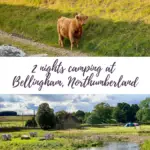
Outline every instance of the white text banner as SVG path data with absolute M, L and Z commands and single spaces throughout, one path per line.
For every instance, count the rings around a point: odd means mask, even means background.
M 40 57 L 1 57 L 0 60 L 0 94 L 150 94 L 150 72 L 149 70 L 150 58 L 146 57 L 101 57 Z

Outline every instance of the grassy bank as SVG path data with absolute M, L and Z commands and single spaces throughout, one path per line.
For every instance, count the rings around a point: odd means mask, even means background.
M 10 33 L 15 33 L 20 34 L 25 37 L 50 45 L 58 47 L 58 40 L 56 28 L 56 24 L 57 20 L 60 16 L 73 17 L 75 12 L 81 12 L 85 14 L 89 15 L 89 19 L 87 23 L 84 27 L 84 32 L 78 51 L 89 53 L 93 55 L 108 56 L 146 56 L 150 55 L 150 4 L 149 0 L 131 0 L 127 1 L 125 0 L 121 1 L 119 0 L 92 0 L 94 1 L 88 0 L 83 2 L 82 0 L 71 1 L 63 0 L 64 1 L 56 0 L 57 1 L 49 0 L 44 1 L 40 0 L 22 0 L 18 1 L 6 0 L 1 0 L 0 5 L 0 29 Z M 65 40 L 65 47 L 70 48 L 69 40 Z
M 140 140 L 136 142 L 144 141 L 147 139 L 145 137 L 150 135 L 148 132 L 146 136 L 140 135 L 139 137 L 138 132 L 138 130 L 133 127 L 134 128 L 116 127 L 111 127 L 107 126 L 109 127 L 97 128 L 89 128 L 79 129 L 61 130 L 45 131 L 38 129 L 40 130 L 34 129 L 36 130 L 25 130 L 13 132 L 9 132 L 13 135 L 12 141 L 6 141 L 8 142 L 3 141 L 2 142 L 0 138 L 0 149 L 7 150 L 11 150 L 13 146 L 13 150 L 29 150 L 27 149 L 34 150 L 46 150 L 50 149 L 57 150 L 76 150 L 81 147 L 85 147 L 102 146 L 104 141 L 130 141 L 135 142 L 136 140 Z M 21 135 L 25 134 L 29 135 L 29 132 L 32 132 L 35 131 L 38 133 L 38 137 L 35 138 L 31 138 L 31 140 L 22 140 L 20 139 Z M 55 137 L 54 140 L 44 141 L 39 141 L 39 138 L 43 136 L 48 132 L 52 133 Z M 142 150 L 148 150 L 149 142 L 146 141 L 142 146 Z M 145 130 L 150 131 L 150 126 L 141 126 L 141 130 Z M 1 134 L 5 134 L 0 132 L 0 136 L 1 138 Z M 98 136 L 100 136 L 99 140 Z
M 68 131 L 60 131 L 62 132 L 56 131 L 52 131 L 34 130 L 23 130 L 19 132 L 15 132 L 11 133 L 13 137 L 13 139 L 12 140 L 7 142 L 3 141 L 3 143 L 0 139 L 1 144 L 0 145 L 0 149 L 7 150 L 11 150 L 13 146 L 13 150 L 29 150 L 27 149 L 34 150 L 47 150 L 51 149 L 56 150 L 77 150 L 78 148 L 85 147 L 89 147 L 94 146 L 94 147 L 98 146 L 102 146 L 103 142 L 96 139 L 85 139 L 81 133 L 80 136 L 75 134 L 74 132 Z M 30 134 L 28 133 L 33 131 L 37 131 L 39 137 L 31 138 L 31 140 L 21 140 L 20 136 L 24 134 L 28 135 Z M 39 138 L 44 136 L 47 132 L 53 133 L 55 137 L 54 140 L 44 141 L 39 141 Z
M 51 51 L 45 50 L 47 49 L 36 47 L 38 46 L 33 46 L 33 44 L 29 44 L 21 42 L 16 41 L 13 39 L 10 38 L 12 37 L 7 38 L 3 36 L 0 36 L 0 45 L 11 45 L 16 47 L 20 49 L 26 53 L 28 55 L 44 54 L 48 54 L 48 56 L 58 56 L 57 52 L 55 53 Z
M 59 138 L 55 138 L 54 140 L 46 141 L 42 141 L 42 142 L 37 139 L 38 138 L 33 138 L 33 139 L 29 141 L 30 140 L 20 140 L 20 138 L 15 138 L 15 139 L 9 142 L 5 142 L 5 145 L 3 142 L 0 146 L 0 148 L 3 150 L 11 150 L 13 146 L 13 150 L 29 150 L 27 149 L 34 150 L 51 150 L 49 149 L 58 150 L 77 150 L 79 148 L 83 147 L 100 146 L 102 145 L 102 142 L 98 142 L 86 141 L 87 142 L 78 141 L 76 142 L 72 140 Z M 10 145 L 12 146 L 10 149 Z
M 150 150 L 150 140 L 148 141 L 146 141 L 141 147 L 142 150 Z

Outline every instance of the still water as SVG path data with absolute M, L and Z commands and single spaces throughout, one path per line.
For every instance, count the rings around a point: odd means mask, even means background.
M 108 143 L 104 143 L 104 144 L 102 147 L 84 148 L 78 150 L 140 150 L 140 148 L 138 144 L 129 142 L 109 142 Z

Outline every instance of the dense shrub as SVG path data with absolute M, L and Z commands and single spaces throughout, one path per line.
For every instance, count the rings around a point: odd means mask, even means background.
M 26 127 L 37 127 L 37 124 L 34 116 L 31 120 L 27 120 L 25 126 Z

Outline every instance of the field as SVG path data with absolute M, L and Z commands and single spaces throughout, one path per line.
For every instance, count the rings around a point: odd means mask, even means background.
M 73 17 L 76 12 L 80 12 L 89 16 L 89 19 L 87 23 L 84 27 L 84 33 L 78 49 L 74 49 L 73 51 L 79 51 L 90 55 L 99 56 L 150 56 L 150 0 L 127 0 L 129 1 L 123 0 L 87 0 L 83 2 L 83 0 L 69 0 L 55 0 L 21 0 L 17 1 L 9 0 L 1 0 L 0 3 L 0 30 L 10 33 L 16 34 L 24 38 L 26 38 L 46 44 L 51 46 L 58 47 L 58 40 L 56 26 L 57 20 L 60 16 Z M 27 53 L 30 53 L 30 48 L 32 53 L 40 53 L 40 50 L 37 50 L 30 46 L 24 47 L 24 45 L 20 43 L 14 43 L 14 44 L 25 48 Z M 65 40 L 65 48 L 70 50 L 70 44 L 68 40 Z M 0 43 L 4 44 L 13 43 L 10 39 L 7 42 L 7 38 L 5 41 L 0 41 Z M 55 54 L 48 53 L 50 56 Z
M 35 150 L 46 150 L 50 149 L 57 150 L 75 150 L 79 148 L 80 147 L 88 147 L 93 145 L 98 146 L 96 145 L 101 146 L 104 140 L 105 141 L 130 141 L 135 142 L 141 144 L 141 149 L 144 150 L 149 150 L 150 141 L 147 140 L 150 139 L 150 126 L 146 125 L 141 127 L 140 129 L 133 128 L 117 127 L 111 127 L 109 126 L 101 128 L 97 128 L 89 127 L 82 129 L 58 130 L 48 131 L 44 131 L 40 129 L 32 130 L 23 130 L 19 132 L 14 132 L 10 133 L 13 137 L 12 141 L 4 142 L 5 141 L 1 142 L 0 140 L 0 149 L 7 150 L 11 150 L 13 146 L 13 150 L 28 150 L 26 149 Z M 30 140 L 21 140 L 20 137 L 21 135 L 26 134 L 28 135 L 30 131 L 35 131 L 39 134 L 37 138 L 33 138 Z M 54 140 L 46 141 L 39 141 L 39 137 L 43 136 L 47 132 L 52 133 L 53 133 L 55 137 Z M 96 140 L 94 137 L 91 141 L 91 137 L 98 136 L 99 134 L 100 138 L 100 140 L 98 144 Z M 142 132 L 145 134 L 140 134 L 139 131 L 148 131 L 146 132 Z
M 8 127 L 19 127 L 23 127 L 25 123 L 25 121 L 32 118 L 32 116 L 1 116 L 0 119 L 0 126 L 2 127 L 0 130 L 0 149 L 5 150 L 12 150 L 12 146 L 14 150 L 29 150 L 27 149 L 34 150 L 47 150 L 51 149 L 56 150 L 76 150 L 81 147 L 103 146 L 103 142 L 110 141 L 127 141 L 136 143 L 141 144 L 141 150 L 149 150 L 150 144 L 150 125 L 140 125 L 142 126 L 136 128 L 134 127 L 127 128 L 122 126 L 114 126 L 92 127 L 83 127 L 80 129 L 57 130 L 52 130 L 46 131 L 39 129 L 21 129 L 17 130 L 16 128 L 12 128 L 12 130 L 7 130 L 9 129 L 4 127 Z M 21 135 L 29 135 L 29 132 L 32 132 L 35 131 L 38 133 L 38 137 L 32 138 L 29 140 L 21 140 Z M 44 136 L 47 133 L 51 133 L 55 136 L 54 140 L 44 141 L 39 141 L 39 138 Z M 12 135 L 12 140 L 10 141 L 2 141 L 1 136 L 1 135 L 5 133 L 8 133 Z M 99 139 L 96 137 L 100 137 Z
M 32 118 L 32 116 L 0 116 L 0 127 L 17 127 L 15 126 L 19 127 L 23 127 L 24 126 L 26 121 Z

